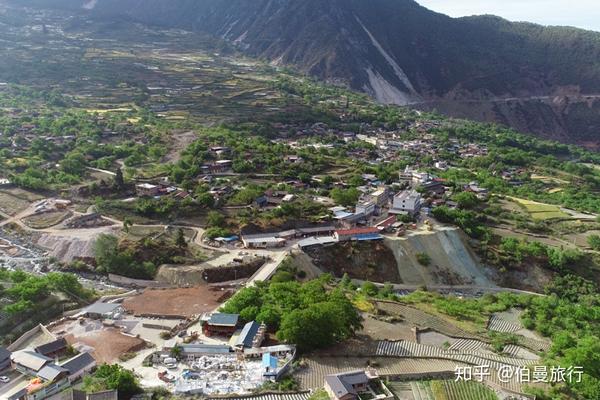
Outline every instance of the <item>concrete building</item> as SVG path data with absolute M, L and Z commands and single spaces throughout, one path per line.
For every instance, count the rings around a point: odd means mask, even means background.
M 136 192 L 138 196 L 143 197 L 153 197 L 159 194 L 159 186 L 148 183 L 143 183 L 141 184 L 137 184 L 136 187 Z
M 286 239 L 278 237 L 277 234 L 259 234 L 255 235 L 246 235 L 242 236 L 242 240 L 244 247 L 249 248 L 272 248 L 283 247 L 286 243 Z
M 356 205 L 356 214 L 362 214 L 366 217 L 368 217 L 376 213 L 376 205 L 374 202 L 370 201 L 364 201 L 366 202 L 361 202 Z
M 393 203 L 392 207 L 389 211 L 390 214 L 404 214 L 413 215 L 417 214 L 420 210 L 421 206 L 421 195 L 417 192 L 413 190 L 406 190 L 398 193 L 393 199 Z
M 367 200 L 373 202 L 376 206 L 381 208 L 387 205 L 389 201 L 390 197 L 390 189 L 384 186 L 379 188 L 373 192 L 365 196 Z

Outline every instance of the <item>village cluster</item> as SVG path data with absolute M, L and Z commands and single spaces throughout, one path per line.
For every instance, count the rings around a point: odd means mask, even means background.
M 212 312 L 184 319 L 168 316 L 164 318 L 135 316 L 125 309 L 121 297 L 115 302 L 96 302 L 73 315 L 46 326 L 40 325 L 0 351 L 0 396 L 9 400 L 40 400 L 50 398 L 58 393 L 69 393 L 77 399 L 76 384 L 103 362 L 115 361 L 129 367 L 122 354 L 144 353 L 145 357 L 142 365 L 130 366 L 133 370 L 142 375 L 145 386 L 165 386 L 174 393 L 185 394 L 221 395 L 249 393 L 269 381 L 275 381 L 288 371 L 296 353 L 294 345 L 272 344 L 266 346 L 266 325 L 252 321 L 244 324 L 238 315 Z M 120 354 L 118 348 L 125 343 Z M 108 359 L 120 355 L 118 359 Z

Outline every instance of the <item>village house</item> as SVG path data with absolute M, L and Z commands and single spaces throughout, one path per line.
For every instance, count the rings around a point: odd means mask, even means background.
M 350 372 L 328 375 L 325 378 L 325 384 L 324 386 L 326 391 L 332 400 L 353 400 L 358 399 L 360 394 L 368 391 L 369 379 L 365 371 L 355 371 Z
M 147 183 L 136 184 L 136 194 L 140 197 L 153 197 L 158 195 L 159 193 L 159 189 L 160 189 L 158 185 Z
M 67 341 L 63 338 L 59 338 L 51 342 L 38 346 L 34 349 L 36 353 L 38 353 L 47 357 L 54 358 L 58 357 L 62 355 L 67 351 L 68 345 Z
M 278 237 L 277 233 L 273 233 L 269 234 L 244 235 L 242 237 L 242 242 L 245 248 L 272 248 L 281 247 L 285 246 L 286 242 L 285 238 Z
M 389 211 L 390 214 L 402 214 L 413 215 L 417 214 L 420 210 L 421 206 L 421 195 L 414 190 L 406 190 L 400 192 L 394 196 L 393 201 L 392 207 Z
M 61 367 L 68 371 L 68 378 L 71 383 L 82 377 L 86 374 L 92 371 L 97 365 L 97 363 L 93 356 L 89 353 L 85 352 L 79 354 L 62 364 Z
M 427 182 L 423 184 L 419 185 L 419 187 L 423 192 L 439 196 L 443 195 L 446 191 L 445 184 L 444 186 L 445 181 L 441 179 L 437 178 Z
M 486 200 L 489 196 L 489 192 L 487 189 L 480 187 L 478 183 L 476 182 L 471 182 L 467 185 L 465 185 L 463 189 L 468 192 L 472 192 L 476 195 L 478 199 L 482 200 Z
M 206 336 L 225 336 L 229 337 L 236 331 L 239 321 L 239 315 L 237 314 L 213 313 L 207 321 L 203 325 L 203 331 Z
M 304 161 L 302 157 L 295 155 L 289 155 L 284 158 L 284 159 L 286 163 L 293 164 L 299 164 L 303 162 Z
M 52 363 L 52 359 L 48 357 L 42 355 L 29 350 L 22 350 L 12 353 L 11 358 L 13 367 L 18 371 L 26 375 L 35 375 L 43 368 L 47 365 Z

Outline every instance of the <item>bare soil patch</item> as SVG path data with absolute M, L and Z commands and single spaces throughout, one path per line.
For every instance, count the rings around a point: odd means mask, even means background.
M 199 286 L 192 288 L 160 289 L 146 289 L 142 294 L 126 299 L 123 304 L 124 308 L 136 315 L 161 315 L 190 317 L 200 314 L 212 311 L 218 307 L 223 301 L 231 295 L 230 291 L 220 289 L 206 286 Z
M 366 336 L 372 340 L 389 340 L 393 341 L 400 340 L 415 341 L 415 335 L 412 324 L 405 322 L 401 322 L 391 323 L 378 320 L 370 316 L 364 316 L 363 329 L 357 334 Z
M 106 363 L 111 363 L 117 361 L 120 355 L 129 352 L 139 351 L 146 346 L 145 342 L 141 339 L 134 337 L 125 335 L 115 329 L 96 330 L 84 336 L 75 337 L 71 335 L 66 336 L 66 340 L 73 345 L 77 343 L 83 344 L 94 348 L 93 355 L 99 364 Z

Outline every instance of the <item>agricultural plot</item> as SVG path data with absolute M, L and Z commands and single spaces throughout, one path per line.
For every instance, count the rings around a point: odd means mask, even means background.
M 442 318 L 425 312 L 412 307 L 396 303 L 380 301 L 376 303 L 377 308 L 389 314 L 402 317 L 409 323 L 423 329 L 429 328 L 448 336 L 459 338 L 479 339 L 479 336 L 469 333 L 459 328 Z
M 445 380 L 441 381 L 432 381 L 429 383 L 433 394 L 436 400 L 497 400 L 498 398 L 494 391 L 493 391 L 482 384 L 474 381 L 462 381 L 456 382 L 452 380 Z
M 561 210 L 559 206 L 549 204 L 541 203 L 529 200 L 511 197 L 511 199 L 521 206 L 523 209 L 529 213 L 532 219 L 540 221 L 545 220 L 560 218 L 567 218 L 570 216 L 568 214 Z
M 23 211 L 28 207 L 30 203 L 25 199 L 16 196 L 5 191 L 0 191 L 0 211 L 4 213 L 12 216 L 17 214 Z
M 569 182 L 563 179 L 558 178 L 550 176 L 536 174 L 532 174 L 531 177 L 532 180 L 537 180 L 546 184 L 564 185 L 568 185 L 570 183 Z
M 26 217 L 22 219 L 23 223 L 24 223 L 31 228 L 36 229 L 45 229 L 57 225 L 69 217 L 72 214 L 68 211 L 51 211 L 53 212 L 48 212 L 36 214 Z

